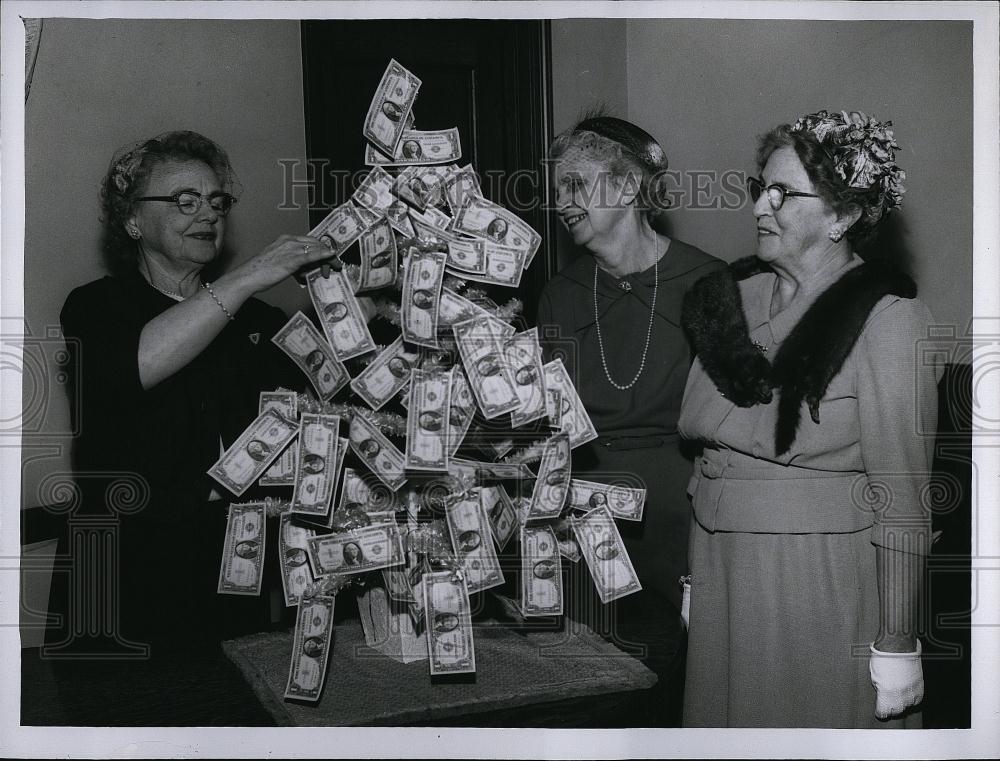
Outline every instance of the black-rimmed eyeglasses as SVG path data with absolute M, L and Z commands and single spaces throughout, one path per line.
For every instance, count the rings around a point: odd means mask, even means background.
M 214 193 L 205 198 L 199 193 L 192 191 L 183 191 L 169 196 L 150 196 L 137 198 L 136 201 L 151 201 L 170 202 L 174 203 L 182 214 L 189 215 L 195 215 L 200 209 L 205 199 L 212 210 L 224 217 L 228 214 L 238 199 L 226 193 Z
M 790 190 L 779 184 L 765 185 L 761 179 L 753 177 L 747 177 L 746 183 L 751 199 L 755 204 L 762 192 L 766 192 L 768 201 L 773 210 L 779 210 L 782 206 L 786 197 L 806 197 L 819 198 L 817 194 L 808 193 Z

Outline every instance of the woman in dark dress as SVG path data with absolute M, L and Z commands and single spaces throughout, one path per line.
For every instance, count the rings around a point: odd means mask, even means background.
M 253 257 L 209 282 L 203 272 L 217 264 L 225 237 L 227 216 L 234 204 L 232 168 L 224 151 L 208 138 L 187 131 L 166 133 L 118 151 L 101 186 L 106 245 L 117 272 L 73 290 L 60 313 L 65 336 L 81 343 L 74 402 L 78 405 L 82 431 L 74 449 L 74 468 L 88 511 L 107 511 L 108 485 L 122 478 L 148 497 L 134 514 L 122 517 L 119 535 L 121 604 L 119 638 L 167 645 L 214 632 L 222 633 L 250 608 L 267 601 L 215 595 L 227 504 L 237 500 L 205 473 L 257 414 L 259 391 L 301 386 L 302 376 L 269 340 L 287 321 L 283 312 L 252 297 L 301 268 L 331 255 L 329 249 L 315 237 L 283 235 Z
M 557 137 L 551 148 L 557 212 L 576 244 L 587 251 L 548 283 L 539 302 L 538 324 L 547 359 L 561 355 L 600 437 L 573 451 L 573 476 L 601 482 L 627 481 L 648 490 L 642 522 L 617 521 L 643 590 L 604 607 L 589 593 L 592 583 L 576 566 L 571 612 L 629 652 L 645 653 L 645 662 L 675 687 L 680 677 L 663 674 L 676 653 L 664 651 L 663 631 L 649 635 L 642 624 L 668 611 L 675 645 L 679 639 L 680 577 L 687 574 L 687 542 L 691 508 L 685 493 L 692 463 L 679 452 L 676 424 L 692 355 L 679 323 L 682 297 L 695 280 L 723 266 L 722 262 L 692 246 L 658 232 L 654 225 L 665 207 L 664 174 L 668 163 L 661 147 L 648 133 L 626 121 L 606 116 L 589 117 Z M 651 722 L 671 720 L 653 713 Z

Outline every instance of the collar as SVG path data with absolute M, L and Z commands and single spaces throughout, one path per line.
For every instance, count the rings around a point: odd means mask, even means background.
M 729 268 L 700 279 L 683 300 L 682 321 L 704 370 L 722 394 L 737 406 L 746 407 L 771 402 L 775 390 L 780 393 L 775 434 L 776 454 L 787 453 L 795 439 L 803 402 L 807 403 L 813 421 L 819 425 L 819 404 L 832 378 L 838 373 L 856 342 L 874 305 L 887 294 L 912 299 L 916 294 L 916 286 L 908 276 L 885 267 L 856 261 L 817 274 L 788 308 L 770 321 L 772 330 L 784 334 L 773 364 L 752 344 L 738 280 L 751 278 L 760 282 L 749 284 L 748 297 L 758 301 L 750 306 L 768 311 L 775 275 L 755 277 L 769 269 L 753 257 L 732 263 Z
M 836 261 L 825 264 L 807 280 L 802 282 L 794 299 L 784 310 L 771 317 L 770 308 L 774 289 L 778 279 L 777 274 L 772 271 L 765 272 L 744 282 L 743 296 L 746 307 L 745 314 L 752 316 L 748 320 L 748 328 L 753 331 L 768 324 L 775 343 L 782 343 L 822 293 L 849 271 L 865 263 L 855 252 L 847 263 L 841 263 Z
M 694 279 L 691 274 L 702 268 L 718 265 L 718 261 L 692 246 L 676 239 L 670 239 L 667 249 L 655 265 L 641 272 L 631 273 L 623 278 L 616 278 L 598 267 L 598 315 L 602 320 L 607 312 L 624 299 L 636 299 L 643 308 L 650 309 L 652 302 L 654 270 L 657 274 L 658 288 L 656 312 L 659 317 L 678 328 L 681 324 L 680 308 L 683 295 Z M 587 297 L 580 302 L 581 306 L 575 310 L 575 331 L 580 332 L 594 324 L 593 292 L 594 276 L 594 258 L 590 255 L 582 255 L 559 274 L 586 291 Z M 627 291 L 619 286 L 619 282 L 628 282 L 631 289 Z

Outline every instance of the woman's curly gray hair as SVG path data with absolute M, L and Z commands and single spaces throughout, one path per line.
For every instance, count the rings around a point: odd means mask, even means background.
M 661 146 L 650 134 L 630 122 L 608 115 L 604 108 L 597 108 L 590 111 L 576 124 L 563 132 L 554 139 L 549 150 L 549 160 L 558 160 L 571 150 L 579 151 L 587 158 L 605 166 L 614 177 L 625 180 L 630 174 L 639 178 L 638 202 L 651 224 L 670 206 L 667 179 L 668 160 Z
M 238 183 L 226 152 L 212 140 L 194 131 L 169 131 L 148 139 L 134 142 L 119 149 L 115 154 L 101 183 L 101 198 L 104 250 L 113 268 L 130 269 L 136 267 L 138 251 L 134 241 L 127 234 L 125 224 L 133 212 L 135 202 L 144 192 L 147 179 L 154 168 L 164 163 L 178 161 L 201 161 L 211 168 L 225 191 L 231 194 Z

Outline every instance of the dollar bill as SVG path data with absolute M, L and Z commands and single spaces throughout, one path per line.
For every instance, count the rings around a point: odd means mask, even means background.
M 642 588 L 610 510 L 605 506 L 593 510 L 579 518 L 571 518 L 571 526 L 602 602 L 606 603 L 641 590 Z
M 450 413 L 450 402 L 451 372 L 414 370 L 411 375 L 407 424 L 407 431 L 405 464 L 408 469 L 438 471 L 447 469 L 449 454 L 447 419 Z
M 217 593 L 224 594 L 260 596 L 266 541 L 266 510 L 263 502 L 241 504 L 231 504 L 229 508 Z
M 351 531 L 318 536 L 308 540 L 310 558 L 318 575 L 335 573 L 344 575 L 360 573 L 403 564 L 406 560 L 399 531 L 395 522 L 375 524 Z
M 395 237 L 388 219 L 382 218 L 360 237 L 359 244 L 361 255 L 361 264 L 359 284 L 356 290 L 360 292 L 384 288 L 392 285 L 396 282 L 398 256 Z
M 368 219 L 362 214 L 361 210 L 349 200 L 343 204 L 333 209 L 320 223 L 309 232 L 309 236 L 320 239 L 330 247 L 332 255 L 341 256 L 369 227 Z
M 387 590 L 392 598 L 400 602 L 413 603 L 417 601 L 414 592 L 415 585 L 419 582 L 423 572 L 421 566 L 414 564 L 409 564 L 405 568 L 395 567 L 382 569 L 383 579 Z
M 391 511 L 387 511 L 385 512 L 371 512 L 367 514 L 371 523 L 370 525 L 389 523 L 396 524 L 395 514 Z
M 352 390 L 356 393 L 374 410 L 379 410 L 397 393 L 410 382 L 410 372 L 419 359 L 419 352 L 408 351 L 404 344 L 402 335 L 377 355 L 373 361 L 358 375 L 350 383 Z
M 511 412 L 511 425 L 515 428 L 544 417 L 546 413 L 546 398 L 544 384 L 544 371 L 542 367 L 542 357 L 537 328 L 532 329 L 513 335 L 505 341 L 504 349 L 508 364 L 512 369 L 515 390 L 520 402 L 519 408 Z
M 408 206 L 394 194 L 395 178 L 381 167 L 374 167 L 366 176 L 351 198 L 358 208 L 374 214 L 376 218 L 385 217 L 393 229 L 408 237 L 413 237 L 414 231 L 408 217 Z
M 422 131 L 418 130 L 407 130 L 401 133 L 398 144 L 392 152 L 385 151 L 381 146 L 375 147 L 371 145 L 366 146 L 364 161 L 367 166 L 396 166 L 445 164 L 461 158 L 462 152 L 458 128 L 450 128 L 443 130 Z
M 307 284 L 312 302 L 320 319 L 324 332 L 338 359 L 342 361 L 352 357 L 372 351 L 376 348 L 360 305 L 354 295 L 353 289 L 344 272 L 331 272 L 325 277 L 318 268 L 307 274 Z
M 262 486 L 280 486 L 293 485 L 295 481 L 297 454 L 297 449 L 293 446 L 289 446 L 263 474 L 259 481 Z M 268 409 L 275 409 L 284 417 L 292 422 L 298 418 L 297 407 L 297 398 L 295 392 L 274 391 L 270 392 L 262 391 L 259 396 L 259 414 Z
M 373 145 L 389 157 L 393 155 L 407 126 L 407 121 L 422 81 L 392 58 L 385 70 L 368 109 L 363 126 L 363 136 Z
M 572 530 L 571 521 L 569 517 L 550 522 L 548 525 L 553 529 L 558 545 L 558 550 L 560 555 L 574 563 L 579 562 L 582 556 L 578 543 Z
M 491 419 L 510 412 L 520 406 L 510 369 L 505 361 L 500 338 L 495 332 L 490 321 L 482 316 L 454 324 L 453 328 L 461 359 L 477 402 L 486 419 Z
M 497 484 L 492 486 L 482 486 L 480 490 L 483 507 L 486 512 L 492 533 L 498 548 L 501 553 L 517 529 L 519 524 L 516 512 L 509 496 L 502 485 Z
M 448 504 L 446 508 L 446 516 L 454 551 L 461 564 L 465 579 L 467 590 L 470 594 L 501 585 L 505 582 L 493 542 L 489 520 L 483 507 L 480 489 L 472 489 Z
M 421 237 L 434 238 L 447 244 L 459 237 L 449 230 L 451 219 L 448 215 L 436 208 L 428 208 L 423 212 L 419 212 L 412 208 L 409 213 L 410 218 Z
M 478 177 L 472 167 L 469 165 L 460 169 L 453 169 L 444 180 L 444 192 L 446 201 L 453 217 L 457 214 L 458 210 L 462 208 L 470 202 L 476 200 L 484 200 Z
M 571 448 L 575 448 L 597 438 L 598 434 L 560 358 L 543 365 L 545 373 L 545 388 L 558 390 L 561 399 L 560 416 L 560 430 L 569 436 Z
M 568 539 L 560 539 L 558 543 L 559 549 L 559 553 L 562 557 L 567 558 L 570 562 L 577 563 L 583 557 L 580 549 L 574 537 Z
M 472 423 L 475 413 L 476 406 L 471 387 L 461 367 L 454 367 L 451 374 L 451 387 L 449 395 L 449 409 L 446 434 L 449 457 L 453 457 L 461 445 Z
M 325 679 L 329 655 L 333 645 L 333 627 L 335 596 L 318 595 L 302 601 L 298 607 L 289 674 L 284 694 L 285 699 L 294 699 L 315 702 L 319 700 Z
M 445 203 L 444 192 L 444 178 L 447 172 L 446 167 L 436 166 L 410 166 L 399 172 L 393 185 L 393 193 L 422 211 Z
M 359 508 L 369 515 L 384 512 L 389 509 L 393 511 L 398 507 L 393 500 L 386 500 L 381 494 L 377 497 L 361 475 L 352 468 L 345 468 L 338 507 L 342 510 L 347 511 Z M 385 487 L 379 482 L 379 486 Z
M 564 409 L 564 401 L 561 393 L 558 389 L 546 387 L 546 415 L 549 420 L 549 427 L 556 429 L 561 429 L 562 423 L 562 414 L 569 409 Z M 571 403 L 570 400 L 565 400 L 565 407 L 569 407 Z
M 476 463 L 475 462 L 453 457 L 450 459 L 448 472 L 449 476 L 448 486 L 449 492 L 449 496 L 458 495 L 476 486 L 478 482 Z
M 386 217 L 389 221 L 392 227 L 406 239 L 411 239 L 416 237 L 417 235 L 409 215 L 409 207 L 402 200 L 398 199 L 386 212 Z M 397 249 L 399 245 L 399 241 L 397 238 Z
M 235 495 L 240 496 L 254 483 L 292 441 L 299 430 L 297 422 L 284 418 L 276 409 L 267 409 L 258 416 L 208 471 L 209 475 Z
M 483 275 L 487 272 L 488 261 L 487 263 L 486 242 L 481 239 L 470 239 L 456 238 L 447 242 L 447 266 L 451 269 L 470 274 Z
M 518 287 L 524 268 L 525 251 L 485 241 L 485 270 L 481 273 L 468 272 L 456 269 L 453 274 L 468 280 L 506 287 Z M 453 268 L 449 267 L 450 273 Z
M 340 476 L 347 453 L 350 449 L 350 443 L 348 438 L 344 437 L 338 437 L 337 451 L 334 469 L 331 478 L 335 485 L 333 501 L 336 501 L 336 485 L 340 480 Z M 300 513 L 296 514 L 297 520 L 304 521 L 316 526 L 322 526 L 328 529 L 332 527 L 335 516 L 335 510 L 330 510 L 324 515 L 320 515 L 304 514 Z
M 520 543 L 521 551 L 521 609 L 524 617 L 562 615 L 563 611 L 563 591 L 560 554 L 556 537 L 550 526 L 527 526 L 521 529 Z
M 350 375 L 331 347 L 308 318 L 298 311 L 273 338 L 272 342 L 284 351 L 308 377 L 321 400 L 326 401 L 330 399 L 350 381 Z
M 481 451 L 485 452 L 495 460 L 498 460 L 506 455 L 513 449 L 514 443 L 512 438 L 508 437 L 503 439 L 491 439 L 481 444 Z
M 372 471 L 375 475 L 394 491 L 398 490 L 406 481 L 405 470 L 405 457 L 374 424 L 359 414 L 355 414 L 350 424 L 350 435 L 351 449 Z
M 548 439 L 545 445 L 531 499 L 528 520 L 555 518 L 561 513 L 567 498 L 571 474 L 569 437 L 564 433 L 557 433 Z
M 443 286 L 438 304 L 438 329 L 452 331 L 452 327 L 457 323 L 477 317 L 492 317 L 489 312 L 472 301 L 446 287 Z
M 572 509 L 588 512 L 593 509 L 607 506 L 615 518 L 633 521 L 641 521 L 646 497 L 646 489 L 605 484 L 579 479 L 570 479 L 568 503 Z
M 453 335 L 453 326 L 457 323 L 478 317 L 482 317 L 488 321 L 496 335 L 505 340 L 514 335 L 515 328 L 492 314 L 482 307 L 448 288 L 443 286 L 438 307 L 438 326 L 439 334 L 447 331 Z
M 352 196 L 352 200 L 357 206 L 362 207 L 379 216 L 387 216 L 387 211 L 399 200 L 394 192 L 395 178 L 384 169 L 380 167 L 373 167 L 363 180 Z
M 404 339 L 409 342 L 424 346 L 437 347 L 437 330 L 438 308 L 445 268 L 446 254 L 431 251 L 425 252 L 412 248 L 406 266 L 403 285 L 403 297 L 401 307 L 401 326 Z
M 423 606 L 431 675 L 437 675 L 476 672 L 470 605 L 465 582 L 449 571 L 425 573 L 421 582 L 423 589 Z
M 451 463 L 457 463 L 459 467 L 467 468 L 471 470 L 479 481 L 498 481 L 535 479 L 534 474 L 522 463 L 485 462 L 454 458 Z
M 431 218 L 410 208 L 408 215 L 416 236 L 428 248 L 432 247 L 428 244 L 434 244 L 434 249 L 446 253 L 448 243 L 459 238 L 456 234 L 435 224 Z
M 336 485 L 339 442 L 338 434 L 340 418 L 334 415 L 303 413 L 301 417 L 298 441 L 298 466 L 291 503 L 291 512 L 324 517 L 329 514 Z
M 286 510 L 279 517 L 279 558 L 285 606 L 295 606 L 300 603 L 303 592 L 315 579 L 308 561 L 308 540 L 316 535 L 316 530 L 295 523 L 292 514 Z
M 529 266 L 541 243 L 541 236 L 523 220 L 508 210 L 483 198 L 465 197 L 465 203 L 454 212 L 454 230 L 485 238 L 496 244 L 523 252 L 521 263 L 525 269 Z

